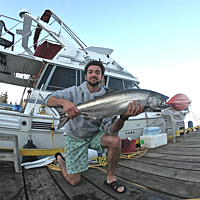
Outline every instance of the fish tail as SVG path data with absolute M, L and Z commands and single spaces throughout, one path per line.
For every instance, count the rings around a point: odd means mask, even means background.
M 65 110 L 61 107 L 55 107 L 56 110 L 60 116 L 60 122 L 57 128 L 58 129 L 62 128 L 70 119 L 70 117 L 66 114 Z
M 69 120 L 70 119 L 69 116 L 66 116 L 62 118 L 60 116 L 60 123 L 58 125 L 57 129 L 59 129 L 63 127 Z

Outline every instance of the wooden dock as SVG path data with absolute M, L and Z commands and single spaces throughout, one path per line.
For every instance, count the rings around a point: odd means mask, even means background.
M 121 159 L 117 167 L 115 175 L 122 179 L 121 182 L 126 185 L 127 192 L 123 194 L 119 194 L 112 191 L 111 189 L 104 185 L 104 181 L 106 178 L 106 172 L 99 169 L 92 168 L 82 174 L 82 178 L 80 184 L 77 186 L 71 186 L 63 177 L 60 171 L 56 171 L 48 168 L 49 167 L 43 167 L 32 169 L 23 169 L 21 173 L 17 174 L 15 173 L 13 164 L 5 162 L 0 162 L 0 200 L 65 200 L 110 200 L 117 199 L 130 200 L 134 199 L 139 200 L 163 200 L 194 199 L 200 198 L 200 130 L 186 134 L 188 139 L 184 140 L 184 136 L 177 137 L 176 143 L 172 143 L 172 139 L 168 139 L 168 144 L 154 149 L 149 149 L 147 154 L 141 158 L 129 160 Z M 107 167 L 101 167 L 102 170 L 107 170 Z

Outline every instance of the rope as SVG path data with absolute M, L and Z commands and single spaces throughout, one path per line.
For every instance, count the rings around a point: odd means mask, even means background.
M 98 163 L 100 164 L 94 165 L 89 165 L 89 168 L 92 168 L 98 166 L 106 166 L 108 164 L 107 157 L 108 156 L 103 156 L 105 157 L 98 157 L 91 159 L 97 162 Z
M 200 123 L 200 120 L 199 122 L 200 118 L 197 116 L 196 116 L 192 109 L 192 105 L 190 105 L 190 110 L 192 114 L 192 115 L 196 122 Z M 190 115 L 189 114 L 189 116 L 190 116 Z
M 136 159 L 141 157 L 145 155 L 148 151 L 148 149 L 147 148 L 143 148 L 139 147 L 135 149 L 137 150 L 134 152 L 129 153 L 125 153 L 121 154 L 120 158 L 125 159 Z
M 142 148 L 138 147 L 135 152 L 129 153 L 121 153 L 120 158 L 121 159 L 127 159 L 131 160 L 132 159 L 136 159 L 141 157 L 145 155 L 148 151 L 148 149 L 146 148 Z M 96 157 L 91 160 L 93 160 L 97 162 L 99 164 L 91 164 L 90 163 L 89 168 L 96 168 L 100 167 L 104 166 L 103 167 L 107 165 L 108 164 L 107 157 L 108 156 L 103 156 L 105 157 Z M 60 167 L 57 161 L 55 160 L 52 164 L 46 165 L 48 167 L 53 170 L 60 171 L 61 171 Z M 100 168 L 99 168 L 99 169 L 103 170 Z
M 52 114 L 45 113 L 45 111 L 40 109 L 45 107 L 44 103 L 43 105 L 41 105 L 39 109 L 39 113 L 45 115 L 51 115 L 53 117 L 53 121 L 51 127 L 51 131 L 52 141 L 55 147 L 58 148 L 61 153 L 63 153 L 62 148 L 57 146 L 54 141 L 53 137 L 55 128 L 54 127 L 54 115 Z
M 61 169 L 58 162 L 57 161 L 56 159 L 53 163 L 46 165 L 47 167 L 53 170 L 57 171 L 61 171 Z

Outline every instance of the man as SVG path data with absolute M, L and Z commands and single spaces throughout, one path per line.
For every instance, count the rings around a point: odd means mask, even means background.
M 66 162 L 60 153 L 55 155 L 61 168 L 62 174 L 71 185 L 76 185 L 80 182 L 81 172 L 88 169 L 88 162 L 87 158 L 88 148 L 94 149 L 102 153 L 102 148 L 108 148 L 107 156 L 108 164 L 107 180 L 105 182 L 106 185 L 110 187 L 115 191 L 119 193 L 122 193 L 126 191 L 125 187 L 117 181 L 114 175 L 115 169 L 119 159 L 121 150 L 121 138 L 116 133 L 123 127 L 124 123 L 129 117 L 138 115 L 143 109 L 139 102 L 130 102 L 127 112 L 121 115 L 119 119 L 115 117 L 111 119 L 107 118 L 102 120 L 96 119 L 91 122 L 85 117 L 81 116 L 79 111 L 76 105 L 93 99 L 104 94 L 108 88 L 99 84 L 103 81 L 105 69 L 102 63 L 98 61 L 90 61 L 85 67 L 85 76 L 86 82 L 83 82 L 80 86 L 76 86 L 63 90 L 55 92 L 47 96 L 45 102 L 49 107 L 62 106 L 70 118 L 71 120 L 66 124 L 65 129 L 66 137 L 65 156 Z M 103 125 L 105 132 L 100 128 Z

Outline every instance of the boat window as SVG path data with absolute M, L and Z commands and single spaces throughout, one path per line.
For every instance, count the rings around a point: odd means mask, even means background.
M 121 79 L 120 79 L 109 77 L 109 82 L 108 87 L 111 89 L 123 89 L 123 84 Z
M 129 89 L 133 88 L 132 81 L 128 80 L 124 80 L 124 83 L 125 89 Z
M 42 84 L 45 84 L 47 80 L 47 78 L 48 78 L 53 66 L 54 65 L 48 65 L 42 77 L 40 82 L 39 83 L 37 87 L 39 90 L 41 88 Z
M 81 71 L 77 70 L 77 86 L 81 85 L 80 84 L 80 75 Z
M 69 87 L 77 85 L 76 84 L 76 70 L 63 68 L 61 67 L 57 67 L 51 79 L 47 88 L 47 90 L 51 90 L 54 91 L 62 89 L 65 89 Z
M 82 84 L 85 80 L 86 82 L 85 77 L 85 72 L 84 71 L 80 71 L 83 73 L 81 73 L 82 75 Z

